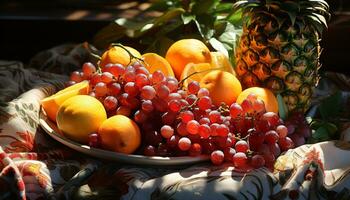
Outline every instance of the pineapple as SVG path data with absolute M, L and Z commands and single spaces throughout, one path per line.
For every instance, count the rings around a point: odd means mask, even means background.
M 235 8 L 243 10 L 243 32 L 236 47 L 235 52 L 236 63 L 235 70 L 244 88 L 255 86 L 259 86 L 269 88 L 276 94 L 281 94 L 286 105 L 289 111 L 305 111 L 310 107 L 313 90 L 319 81 L 318 70 L 321 65 L 319 61 L 321 50 L 319 42 L 323 31 L 327 26 L 327 21 L 330 16 L 328 3 L 323 0 L 241 0 L 235 3 Z

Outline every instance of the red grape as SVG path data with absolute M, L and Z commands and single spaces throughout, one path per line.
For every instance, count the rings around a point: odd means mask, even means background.
M 182 122 L 180 122 L 177 126 L 177 132 L 180 136 L 184 136 L 188 135 L 187 129 L 186 127 L 186 123 Z
M 205 139 L 209 137 L 211 132 L 211 130 L 209 126 L 210 125 L 205 124 L 201 124 L 198 129 L 198 132 L 201 137 Z
M 87 62 L 83 64 L 82 69 L 83 72 L 86 77 L 92 77 L 90 76 L 96 72 L 96 68 L 91 62 Z
M 129 82 L 124 85 L 124 90 L 127 94 L 128 92 L 128 95 L 134 97 L 139 93 L 139 89 L 138 88 L 134 82 Z
M 198 132 L 198 131 L 200 124 L 195 120 L 191 120 L 187 123 L 186 127 L 187 131 L 191 134 L 197 134 Z
M 195 143 L 193 144 L 192 144 L 189 150 L 189 155 L 192 156 L 197 156 L 201 155 L 202 151 L 202 148 L 200 144 L 196 143 Z
M 153 72 L 151 80 L 153 84 L 156 84 L 161 82 L 164 81 L 165 77 L 163 73 L 164 72 L 162 72 L 158 70 L 154 72 Z
M 147 86 L 143 86 L 141 90 L 141 95 L 140 95 L 142 99 L 151 100 L 156 96 L 156 92 L 154 88 L 152 86 L 146 85 Z
M 101 76 L 101 81 L 106 84 L 108 84 L 112 82 L 113 80 L 113 75 L 111 73 L 107 72 L 103 72 Z
M 265 133 L 265 142 L 271 145 L 272 145 L 278 141 L 279 137 L 278 133 L 276 132 L 277 131 L 271 130 Z
M 256 167 L 256 169 L 264 166 L 265 164 L 265 160 L 263 156 L 261 155 L 254 155 L 251 160 L 251 164 L 255 169 Z
M 284 137 L 286 138 L 280 138 L 278 142 L 280 147 L 282 151 L 285 151 L 294 147 L 294 143 L 293 142 L 289 137 Z
M 215 165 L 219 165 L 223 163 L 224 159 L 224 153 L 220 150 L 216 150 L 212 152 L 210 158 L 213 164 Z
M 200 89 L 199 83 L 197 81 L 193 81 L 189 83 L 187 87 L 188 87 L 188 92 L 191 94 L 197 94 Z
M 280 138 L 283 138 L 287 136 L 288 134 L 288 130 L 286 126 L 282 125 L 278 125 L 276 128 L 276 132 L 277 132 Z
M 188 111 L 184 111 L 180 113 L 180 117 L 182 121 L 182 122 L 186 123 L 189 122 L 189 121 L 194 119 L 194 116 L 192 112 L 187 110 Z
M 231 103 L 230 110 L 230 114 L 231 118 L 236 118 L 241 115 L 242 115 L 243 111 L 242 107 L 237 103 L 233 103 L 232 105 Z
M 237 141 L 235 145 L 235 148 L 237 152 L 244 152 L 244 153 L 248 151 L 249 147 L 248 143 L 246 141 L 242 140 L 238 141 Z
M 95 91 L 96 96 L 99 97 L 103 97 L 107 95 L 108 91 L 108 89 L 105 83 L 101 82 L 100 82 L 96 84 L 94 89 Z
M 161 85 L 157 87 L 156 92 L 156 93 L 159 98 L 166 99 L 170 93 L 170 92 L 169 88 L 165 85 Z
M 156 150 L 154 146 L 150 145 L 146 146 L 148 147 L 145 147 L 143 154 L 147 156 L 155 156 L 156 154 Z
M 116 98 L 113 96 L 107 96 L 104 100 L 103 104 L 107 111 L 115 110 L 117 107 L 118 106 L 118 102 L 117 98 Z
M 148 77 L 144 74 L 137 74 L 135 78 L 135 82 L 137 87 L 139 88 L 143 88 L 142 87 L 149 84 L 149 82 Z
M 147 111 L 145 112 L 149 112 L 153 111 L 154 107 L 151 100 L 144 100 L 141 105 L 142 110 Z
M 220 112 L 219 112 L 215 110 L 210 112 L 208 118 L 209 116 L 209 120 L 213 123 L 219 122 L 220 120 L 221 115 Z
M 233 160 L 232 158 L 234 166 L 238 168 L 243 168 L 247 165 L 248 159 L 245 153 L 241 152 L 237 152 L 237 153 L 233 155 Z
M 231 147 L 226 147 L 228 148 L 225 148 L 223 152 L 224 152 L 224 155 L 225 161 L 232 162 L 233 158 L 233 157 L 236 153 L 236 150 L 235 149 Z
M 200 98 L 205 96 L 209 96 L 209 90 L 205 88 L 200 88 L 197 95 L 199 99 Z
M 178 143 L 178 146 L 180 150 L 184 151 L 188 151 L 190 149 L 191 145 L 191 141 L 190 139 L 186 137 L 182 137 L 182 139 L 181 137 Z
M 174 133 L 174 132 L 173 128 L 167 125 L 163 125 L 165 126 L 162 126 L 161 130 L 159 131 L 161 131 L 161 135 L 165 138 L 166 138 L 166 139 L 171 137 Z
M 76 71 L 72 72 L 70 76 L 70 80 L 75 82 L 78 83 L 82 81 L 83 79 L 80 72 L 79 71 Z
M 115 96 L 119 95 L 121 91 L 121 87 L 119 83 L 115 82 L 110 84 L 109 83 L 108 88 L 109 92 L 107 92 L 111 95 Z
M 212 105 L 212 101 L 211 101 L 210 97 L 206 96 L 199 98 L 198 103 L 198 108 L 201 110 L 205 110 L 210 109 Z

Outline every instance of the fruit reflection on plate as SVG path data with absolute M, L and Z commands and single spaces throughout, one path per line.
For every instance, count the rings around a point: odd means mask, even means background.
M 65 137 L 57 127 L 56 124 L 49 120 L 43 110 L 41 110 L 40 117 L 40 125 L 44 130 L 49 135 L 54 139 L 66 146 L 75 150 L 82 153 L 101 159 L 132 164 L 149 165 L 183 165 L 192 164 L 209 160 L 209 156 L 201 156 L 191 157 L 187 156 L 179 157 L 168 157 L 152 156 L 152 157 L 140 155 L 132 155 L 114 152 L 96 148 L 89 147 L 88 145 L 83 145 L 73 141 Z

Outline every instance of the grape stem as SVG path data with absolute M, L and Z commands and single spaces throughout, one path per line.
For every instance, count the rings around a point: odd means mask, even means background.
M 143 63 L 145 63 L 143 59 L 136 56 L 132 54 L 129 50 L 125 48 L 125 46 L 119 43 L 112 43 L 111 46 L 114 47 L 116 46 L 121 48 L 126 51 L 129 55 L 130 59 L 128 65 L 130 65 L 133 59 L 135 59 L 142 62 Z
M 181 108 L 180 112 L 185 111 L 183 110 L 191 109 L 192 110 L 195 105 L 196 105 L 199 100 L 199 98 L 197 98 L 192 104 Z
M 202 73 L 214 70 L 219 70 L 225 68 L 223 67 L 217 67 L 219 68 L 214 68 L 201 71 L 197 71 L 192 73 L 180 81 L 180 82 L 177 84 L 181 86 L 185 80 L 186 80 L 192 76 L 196 74 Z

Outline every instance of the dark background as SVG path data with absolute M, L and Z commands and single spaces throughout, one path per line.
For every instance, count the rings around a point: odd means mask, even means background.
M 33 0 L 29 1 L 25 0 L 1 0 L 0 5 L 0 60 L 20 60 L 27 63 L 32 56 L 41 51 L 64 43 L 79 43 L 91 40 L 95 33 L 103 27 L 107 25 L 114 19 L 121 16 L 126 17 L 132 17 L 137 15 L 145 6 L 145 1 L 79 0 Z M 325 34 L 322 41 L 322 45 L 324 49 L 321 59 L 323 64 L 323 70 L 335 71 L 345 73 L 350 75 L 350 42 L 350 1 L 346 0 L 333 0 L 328 2 L 331 8 L 332 17 L 329 23 L 329 29 Z

